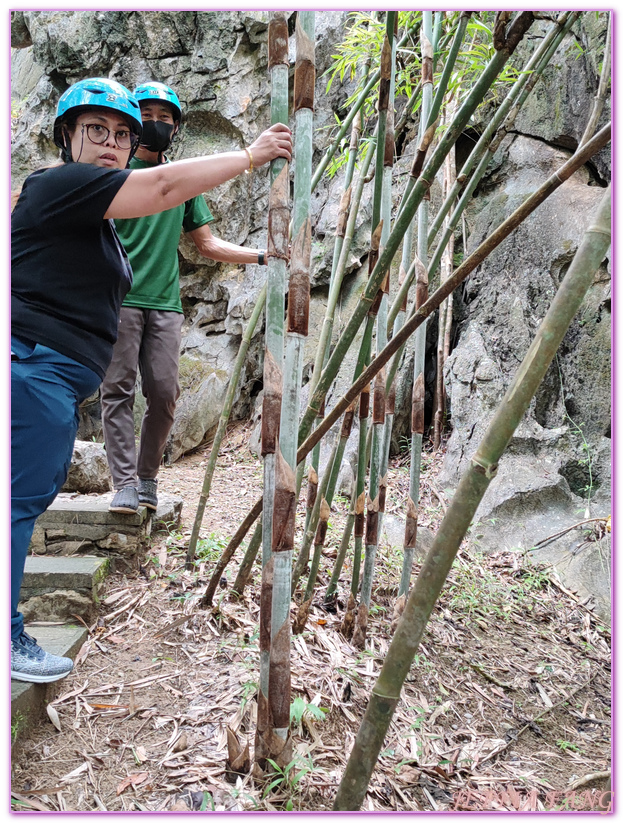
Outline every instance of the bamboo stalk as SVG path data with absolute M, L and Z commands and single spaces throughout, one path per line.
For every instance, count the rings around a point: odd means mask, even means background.
M 279 446 L 279 433 L 283 379 L 285 286 L 289 241 L 289 166 L 283 158 L 271 161 L 268 224 L 268 262 L 264 373 L 264 395 L 262 415 L 262 455 L 264 459 L 264 511 L 262 519 L 262 578 L 260 602 L 260 664 L 257 723 L 255 742 L 255 765 L 262 772 L 266 769 L 269 758 L 280 764 L 281 754 L 288 758 L 287 740 L 275 735 L 271 701 L 270 678 L 273 667 L 271 660 L 271 645 L 273 641 L 281 644 L 282 638 L 271 638 L 271 623 L 275 561 L 273 553 L 273 515 L 277 483 L 277 471 L 283 462 Z M 271 123 L 288 123 L 288 27 L 284 11 L 271 12 L 268 33 L 268 64 L 271 80 Z M 284 571 L 279 560 L 279 572 Z
M 438 320 L 436 381 L 433 408 L 433 423 L 434 427 L 433 440 L 433 448 L 437 452 L 441 445 L 443 422 L 445 407 L 443 372 L 446 335 L 446 324 L 448 320 L 448 301 L 444 301 L 439 309 Z M 451 274 L 453 266 L 454 244 L 454 234 L 452 233 L 449 238 L 441 262 L 440 282 L 444 282 Z M 447 157 L 444 172 L 444 184 L 447 192 L 453 186 L 456 175 L 455 154 L 454 147 Z
M 221 443 L 225 435 L 236 392 L 238 390 L 241 371 L 245 359 L 260 316 L 265 306 L 266 296 L 266 283 L 261 290 L 244 333 L 232 372 L 219 421 L 212 445 L 208 462 L 206 468 L 201 492 L 186 557 L 186 568 L 191 568 L 195 556 L 196 546 L 209 494 Z
M 313 193 L 318 183 L 340 144 L 342 139 L 351 125 L 355 117 L 367 99 L 370 92 L 379 81 L 381 70 L 377 69 L 371 76 L 353 104 L 350 111 L 341 125 L 337 135 L 323 156 L 314 173 L 311 185 Z M 405 45 L 411 32 L 406 31 L 403 35 L 398 44 L 399 47 Z
M 299 426 L 299 448 L 297 452 L 297 463 L 301 461 L 334 422 L 345 410 L 348 404 L 341 406 L 338 415 L 332 408 L 328 427 L 326 418 L 317 431 L 310 435 L 311 424 L 349 346 L 374 299 L 385 273 L 391 262 L 411 218 L 432 182 L 448 149 L 456 140 L 489 87 L 503 67 L 532 21 L 532 12 L 522 12 L 513 21 L 504 48 L 495 55 L 483 72 L 427 164 L 406 201 L 396 221 L 387 244 L 379 258 L 360 303 L 353 313 L 337 344 L 323 372 L 316 390 L 310 401 Z M 372 372 L 373 376 L 381 365 L 381 358 L 384 365 L 411 333 L 412 328 L 407 322 L 397 338 L 393 339 L 378 357 L 372 370 L 366 368 L 366 373 Z M 241 540 L 262 509 L 262 502 L 258 500 L 233 539 Z M 461 280 L 453 278 L 443 295 L 443 300 Z M 358 385 L 358 391 L 349 398 L 349 403 L 357 396 L 363 384 L 358 378 L 352 386 Z M 418 314 L 415 327 L 422 321 L 424 314 Z M 603 128 L 598 134 L 602 140 L 605 132 Z M 463 276 L 465 269 L 461 267 L 458 275 Z M 438 289 L 434 299 L 442 295 Z M 432 307 L 435 300 L 427 301 Z M 596 143 L 590 141 L 591 148 Z M 586 156 L 593 155 L 591 150 Z
M 607 254 L 611 238 L 610 218 L 611 206 L 610 188 L 608 188 L 574 258 L 530 347 L 471 461 L 470 468 L 464 473 L 406 604 L 369 702 L 334 802 L 334 810 L 356 810 L 360 808 L 387 731 L 400 697 L 400 692 L 429 619 L 457 552 L 481 500 L 495 474 L 502 455 L 528 407 L 572 321 L 593 281 L 594 274 Z
M 530 196 L 458 267 L 450 278 L 434 292 L 421 309 L 411 313 L 406 323 L 368 367 L 361 372 L 347 391 L 334 405 L 320 427 L 301 441 L 302 426 L 299 431 L 300 444 L 297 453 L 297 463 L 301 462 L 345 411 L 349 404 L 358 397 L 365 385 L 370 383 L 380 369 L 392 359 L 419 325 L 436 310 L 439 306 L 500 243 L 581 166 L 610 141 L 612 124 L 608 123 L 586 144 L 571 157 Z M 262 511 L 264 498 L 260 498 L 255 503 L 230 541 L 225 551 L 235 550 Z
M 257 524 L 242 561 L 239 568 L 237 575 L 231 590 L 233 595 L 239 598 L 242 597 L 251 575 L 253 565 L 256 559 L 262 540 L 262 525 L 260 520 Z
M 325 418 L 321 426 L 306 437 L 297 450 L 297 462 L 302 460 L 363 389 L 390 360 L 413 333 L 439 306 L 496 247 L 543 202 L 595 153 L 610 142 L 611 126 L 609 122 L 586 144 L 570 158 L 531 195 L 490 235 L 478 247 L 433 294 L 420 309 L 414 311 L 401 329 L 353 383 L 347 391 L 335 404 Z
M 513 24 L 507 46 L 495 55 L 484 70 L 424 169 L 406 200 L 372 274 L 367 287 L 344 330 L 320 378 L 315 391 L 309 402 L 300 424 L 300 434 L 306 438 L 320 405 L 339 368 L 345 354 L 365 315 L 374 301 L 381 284 L 414 213 L 427 192 L 448 150 L 456 141 L 479 103 L 500 72 L 533 19 L 532 12 L 521 12 Z
M 292 577 L 291 593 L 294 594 L 300 578 L 305 570 L 309 559 L 309 553 L 312 541 L 316 532 L 322 504 L 325 500 L 327 488 L 330 477 L 330 468 L 335 458 L 338 447 L 337 439 L 332 448 L 330 457 L 327 463 L 327 467 L 318 486 L 317 493 L 307 529 L 305 531 L 297 559 L 295 565 Z

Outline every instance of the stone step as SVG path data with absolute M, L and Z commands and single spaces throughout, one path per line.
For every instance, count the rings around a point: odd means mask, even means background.
M 20 595 L 20 610 L 24 615 L 25 621 L 60 621 L 71 619 L 72 615 L 78 615 L 87 622 L 91 621 L 98 598 L 98 594 L 104 579 L 112 569 L 112 558 L 80 555 L 74 556 L 27 556 Z
M 66 493 L 59 494 L 50 507 L 37 519 L 30 546 L 33 554 L 41 554 L 70 556 L 75 555 L 93 555 L 104 556 L 112 554 L 121 557 L 132 558 L 146 546 L 154 524 L 166 523 L 170 529 L 179 526 L 182 504 L 181 498 L 163 494 L 159 496 L 158 511 L 153 515 L 142 505 L 136 514 L 110 513 L 109 508 L 114 492 L 99 495 L 85 495 Z
M 35 722 L 47 715 L 45 705 L 59 693 L 65 682 L 64 678 L 53 683 L 45 684 L 35 684 L 11 680 L 11 712 L 12 742 Z M 46 626 L 26 625 L 26 632 L 36 638 L 41 647 L 52 653 L 74 659 L 87 637 L 87 629 L 81 626 L 63 625 Z

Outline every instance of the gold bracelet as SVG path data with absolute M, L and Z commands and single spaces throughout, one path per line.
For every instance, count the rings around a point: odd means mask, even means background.
M 249 168 L 244 172 L 247 174 L 251 174 L 254 168 L 253 158 L 250 149 L 245 147 L 244 150 L 247 154 L 249 159 Z

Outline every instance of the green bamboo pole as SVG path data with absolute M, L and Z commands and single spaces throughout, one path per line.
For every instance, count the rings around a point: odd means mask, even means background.
M 446 334 L 446 326 L 451 326 L 451 316 L 448 311 L 450 307 L 450 297 L 439 307 L 438 318 L 437 354 L 435 395 L 433 405 L 433 447 L 435 451 L 439 450 L 441 444 L 445 404 L 443 375 Z M 454 245 L 454 233 L 449 239 L 441 261 L 440 282 L 446 280 L 451 274 L 453 265 Z M 456 175 L 455 153 L 453 148 L 446 158 L 444 173 L 444 185 L 446 193 L 453 186 Z
M 338 447 L 338 441 L 336 440 L 332 448 L 330 456 L 327 465 L 329 469 L 323 473 L 322 477 L 318 485 L 316 497 L 310 518 L 309 524 L 304 534 L 303 538 L 292 576 L 292 586 L 291 591 L 293 595 L 300 579 L 305 570 L 309 559 L 309 553 L 312 541 L 316 532 L 322 504 L 325 501 L 327 488 L 330 477 L 330 466 L 335 458 Z
M 436 248 L 429 266 L 429 276 L 433 278 L 445 247 L 473 193 L 502 139 L 510 129 L 518 112 L 566 33 L 574 23 L 579 13 L 565 13 L 550 30 L 528 63 L 526 72 L 512 88 L 509 95 L 502 104 L 502 114 L 508 113 L 503 126 L 492 141 L 491 122 L 486 130 L 488 139 L 479 141 L 465 163 L 450 193 L 445 199 L 428 234 L 428 244 L 429 248 L 459 189 L 473 169 L 473 164 L 480 158 L 479 164 L 462 195 L 450 219 L 443 237 Z M 388 383 L 392 382 L 402 357 L 402 348 L 396 355 L 388 374 Z M 492 122 L 499 125 L 503 119 L 495 113 Z M 515 104 L 511 110 L 510 105 Z
M 346 556 L 353 530 L 355 516 L 356 496 L 356 485 L 354 482 L 345 527 L 343 531 L 336 559 L 324 599 L 325 605 L 334 601 L 340 576 Z
M 424 428 L 426 321 L 416 331 L 414 337 L 414 356 L 411 424 L 410 481 L 407 508 L 408 515 L 406 520 L 402 571 L 398 594 L 398 602 L 408 589 L 415 547 L 419 501 L 421 459 Z M 418 310 L 425 302 L 428 296 L 427 251 L 428 213 L 428 203 L 425 198 L 420 205 L 417 216 L 417 253 L 420 264 L 417 268 L 418 274 L 416 284 L 415 305 Z M 422 81 L 423 89 L 422 112 L 422 123 L 428 123 L 433 101 L 432 42 L 432 21 L 430 12 L 424 12 L 424 23 L 422 29 Z M 455 147 L 451 146 L 449 152 Z
M 338 148 L 342 139 L 351 125 L 355 116 L 360 110 L 367 99 L 371 91 L 377 83 L 381 75 L 381 70 L 377 69 L 371 76 L 350 109 L 349 113 L 341 125 L 337 135 L 323 156 L 314 173 L 311 186 L 313 192 Z M 398 44 L 399 48 L 407 42 L 410 35 L 410 31 L 405 31 Z
M 310 430 L 327 393 L 354 338 L 376 297 L 378 290 L 404 235 L 406 229 L 422 199 L 429 190 L 448 150 L 456 141 L 469 121 L 474 111 L 532 23 L 535 15 L 531 12 L 520 12 L 509 28 L 503 47 L 498 50 L 482 73 L 414 185 L 396 220 L 387 244 L 377 262 L 363 294 L 336 344 L 300 422 L 299 429 L 299 448 L 296 461 L 300 463 L 301 445 L 312 441 L 312 448 L 327 430 L 325 417 L 316 434 L 310 435 Z M 258 500 L 245 519 L 245 523 L 253 523 L 262 509 L 262 502 Z M 232 539 L 243 539 L 245 533 L 242 526 Z M 346 410 L 344 406 L 336 417 L 331 413 L 331 424 Z M 392 354 L 397 350 L 392 346 Z
M 585 234 L 581 244 L 524 359 L 491 422 L 455 493 L 409 598 L 375 685 L 334 802 L 334 810 L 358 810 L 361 805 L 388 728 L 400 698 L 400 692 L 429 619 L 455 557 L 480 502 L 497 471 L 499 461 L 528 407 L 592 282 L 594 275 L 608 251 L 611 240 L 610 214 L 611 210 L 610 187 L 601 200 L 592 224 Z
M 319 428 L 310 434 L 301 443 L 301 430 L 299 436 L 300 444 L 297 451 L 297 464 L 305 459 L 315 445 L 331 427 L 376 375 L 378 371 L 392 359 L 422 322 L 430 316 L 441 304 L 498 245 L 582 165 L 610 141 L 612 124 L 608 123 L 589 141 L 580 149 L 553 175 L 517 209 L 458 267 L 450 278 L 438 288 L 420 309 L 412 312 L 406 323 L 368 367 L 361 372 L 347 391 L 335 404 Z M 262 511 L 264 501 L 261 497 L 255 503 L 230 541 L 227 550 L 239 546 L 250 527 Z
M 586 144 L 570 158 L 530 196 L 456 269 L 450 278 L 435 291 L 421 308 L 413 312 L 398 333 L 394 335 L 383 350 L 358 377 L 325 417 L 321 426 L 315 430 L 299 445 L 296 458 L 300 463 L 362 390 L 390 360 L 415 331 L 439 306 L 499 244 L 582 165 L 610 141 L 612 124 L 608 123 Z
M 533 21 L 533 14 L 529 12 L 520 12 L 511 27 L 504 47 L 496 53 L 484 70 L 417 180 L 395 223 L 387 243 L 380 256 L 358 305 L 354 310 L 322 374 L 299 427 L 300 438 L 307 437 L 319 407 L 334 378 L 356 332 L 374 300 L 381 284 L 415 211 L 430 187 L 450 146 L 454 144 L 469 121 L 473 113 Z
M 207 464 L 186 558 L 186 568 L 192 568 L 198 538 L 212 482 L 220 447 L 225 434 L 236 392 L 238 390 L 241 371 L 260 316 L 265 307 L 266 295 L 266 283 L 259 293 L 255 306 L 243 335 L 240 347 L 235 361 L 216 432 L 212 445 L 209 459 Z M 223 565 L 223 571 L 227 564 L 228 558 Z M 219 581 L 222 574 L 222 569 L 219 573 Z
M 235 580 L 231 590 L 233 595 L 238 598 L 242 597 L 251 575 L 253 566 L 262 541 L 262 525 L 260 519 L 257 524 L 251 539 L 246 550 Z
M 286 767 L 292 758 L 292 744 L 289 732 L 291 680 L 290 671 L 290 612 L 292 565 L 297 494 L 295 476 L 300 394 L 304 346 L 308 333 L 311 254 L 311 178 L 313 115 L 315 76 L 315 11 L 302 10 L 297 13 L 296 30 L 296 56 L 294 80 L 295 153 L 296 161 L 292 224 L 293 243 L 288 298 L 288 328 L 284 368 L 284 386 L 281 410 L 279 443 L 272 539 L 273 573 L 269 678 L 269 707 L 271 726 L 271 759 Z
M 308 392 L 312 393 L 328 358 L 330 342 L 332 335 L 335 311 L 337 306 L 355 229 L 356 218 L 363 191 L 365 177 L 371 161 L 374 156 L 374 148 L 369 148 L 353 190 L 353 178 L 362 125 L 361 109 L 353 119 L 349 151 L 349 155 L 344 182 L 344 190 L 341 198 L 336 229 L 332 266 L 326 310 L 316 351 L 314 364 Z M 312 468 L 317 478 L 320 455 L 319 444 L 312 453 Z M 297 469 L 297 484 L 300 489 L 304 467 L 303 463 Z M 314 500 L 307 507 L 305 531 L 308 527 Z M 369 72 L 370 60 L 364 65 L 364 77 Z M 320 410 L 324 415 L 324 407 Z
M 467 27 L 472 12 L 462 12 L 450 52 L 439 82 L 436 94 L 429 106 L 426 115 L 422 111 L 420 121 L 419 144 L 415 153 L 410 175 L 399 211 L 399 215 L 403 205 L 411 192 L 421 172 L 428 150 L 432 142 L 443 102 L 449 82 Z M 427 38 L 432 54 L 430 54 L 434 66 L 434 38 L 431 27 L 429 25 Z
M 262 771 L 266 770 L 269 757 L 280 765 L 282 753 L 286 759 L 288 754 L 285 740 L 275 739 L 269 682 L 273 664 L 271 657 L 271 621 L 275 558 L 273 554 L 274 535 L 283 536 L 282 524 L 278 524 L 279 530 L 273 534 L 273 515 L 276 497 L 281 500 L 288 490 L 277 487 L 277 483 L 287 485 L 287 462 L 282 458 L 279 446 L 279 430 L 283 382 L 285 286 L 289 244 L 289 165 L 284 159 L 271 160 L 270 171 L 271 186 L 269 198 L 268 231 L 268 262 L 264 373 L 264 394 L 262 414 L 262 456 L 264 460 L 264 483 L 262 529 L 262 578 L 260 602 L 260 668 L 255 752 L 256 766 Z M 271 78 L 271 123 L 288 123 L 288 27 L 284 11 L 271 12 L 268 33 L 268 67 Z M 282 705 L 278 710 L 280 715 L 286 711 Z M 282 743 L 282 752 L 277 748 Z
M 363 648 L 365 643 L 372 588 L 374 566 L 378 544 L 379 514 L 382 507 L 381 490 L 384 480 L 380 473 L 382 465 L 383 437 L 385 421 L 385 376 L 382 370 L 376 376 L 373 392 L 373 425 L 372 448 L 366 522 L 364 567 L 360 599 L 352 641 L 357 648 Z
M 385 473 L 383 465 L 384 445 L 386 433 L 384 376 L 380 375 L 374 390 L 372 442 L 364 568 L 360 601 L 353 636 L 353 644 L 360 648 L 364 647 L 379 534 L 379 520 L 382 516 L 381 487 Z M 394 28 L 396 20 L 388 11 L 386 25 L 386 47 L 389 51 L 389 65 L 384 71 L 387 78 L 387 91 L 379 101 L 379 120 L 381 111 L 385 111 L 385 131 L 384 152 L 377 166 L 376 184 L 380 177 L 378 169 L 381 164 L 382 183 L 380 201 L 380 218 L 382 222 L 381 245 L 385 245 L 390 235 L 391 217 L 391 191 L 395 146 L 393 125 L 394 120 L 395 70 L 396 42 Z M 388 297 L 390 286 L 390 269 L 388 268 L 380 292 L 381 296 L 376 323 L 376 341 L 377 353 L 387 344 Z

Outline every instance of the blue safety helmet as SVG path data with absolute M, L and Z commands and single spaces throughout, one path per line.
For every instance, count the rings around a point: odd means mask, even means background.
M 64 159 L 67 159 L 68 151 L 63 135 L 62 126 L 70 112 L 77 116 L 82 109 L 97 107 L 108 108 L 126 116 L 131 131 L 140 138 L 142 131 L 142 124 L 139 105 L 134 95 L 123 85 L 113 80 L 105 78 L 90 78 L 77 82 L 64 92 L 58 102 L 53 134 L 55 144 L 63 150 Z M 130 157 L 134 154 L 139 144 L 138 139 L 130 152 Z
M 178 97 L 172 89 L 164 84 L 156 81 L 150 81 L 137 86 L 134 90 L 134 95 L 139 104 L 144 101 L 151 101 L 158 100 L 169 103 L 172 107 L 174 111 L 174 120 L 181 122 L 182 118 L 182 114 L 180 102 Z

